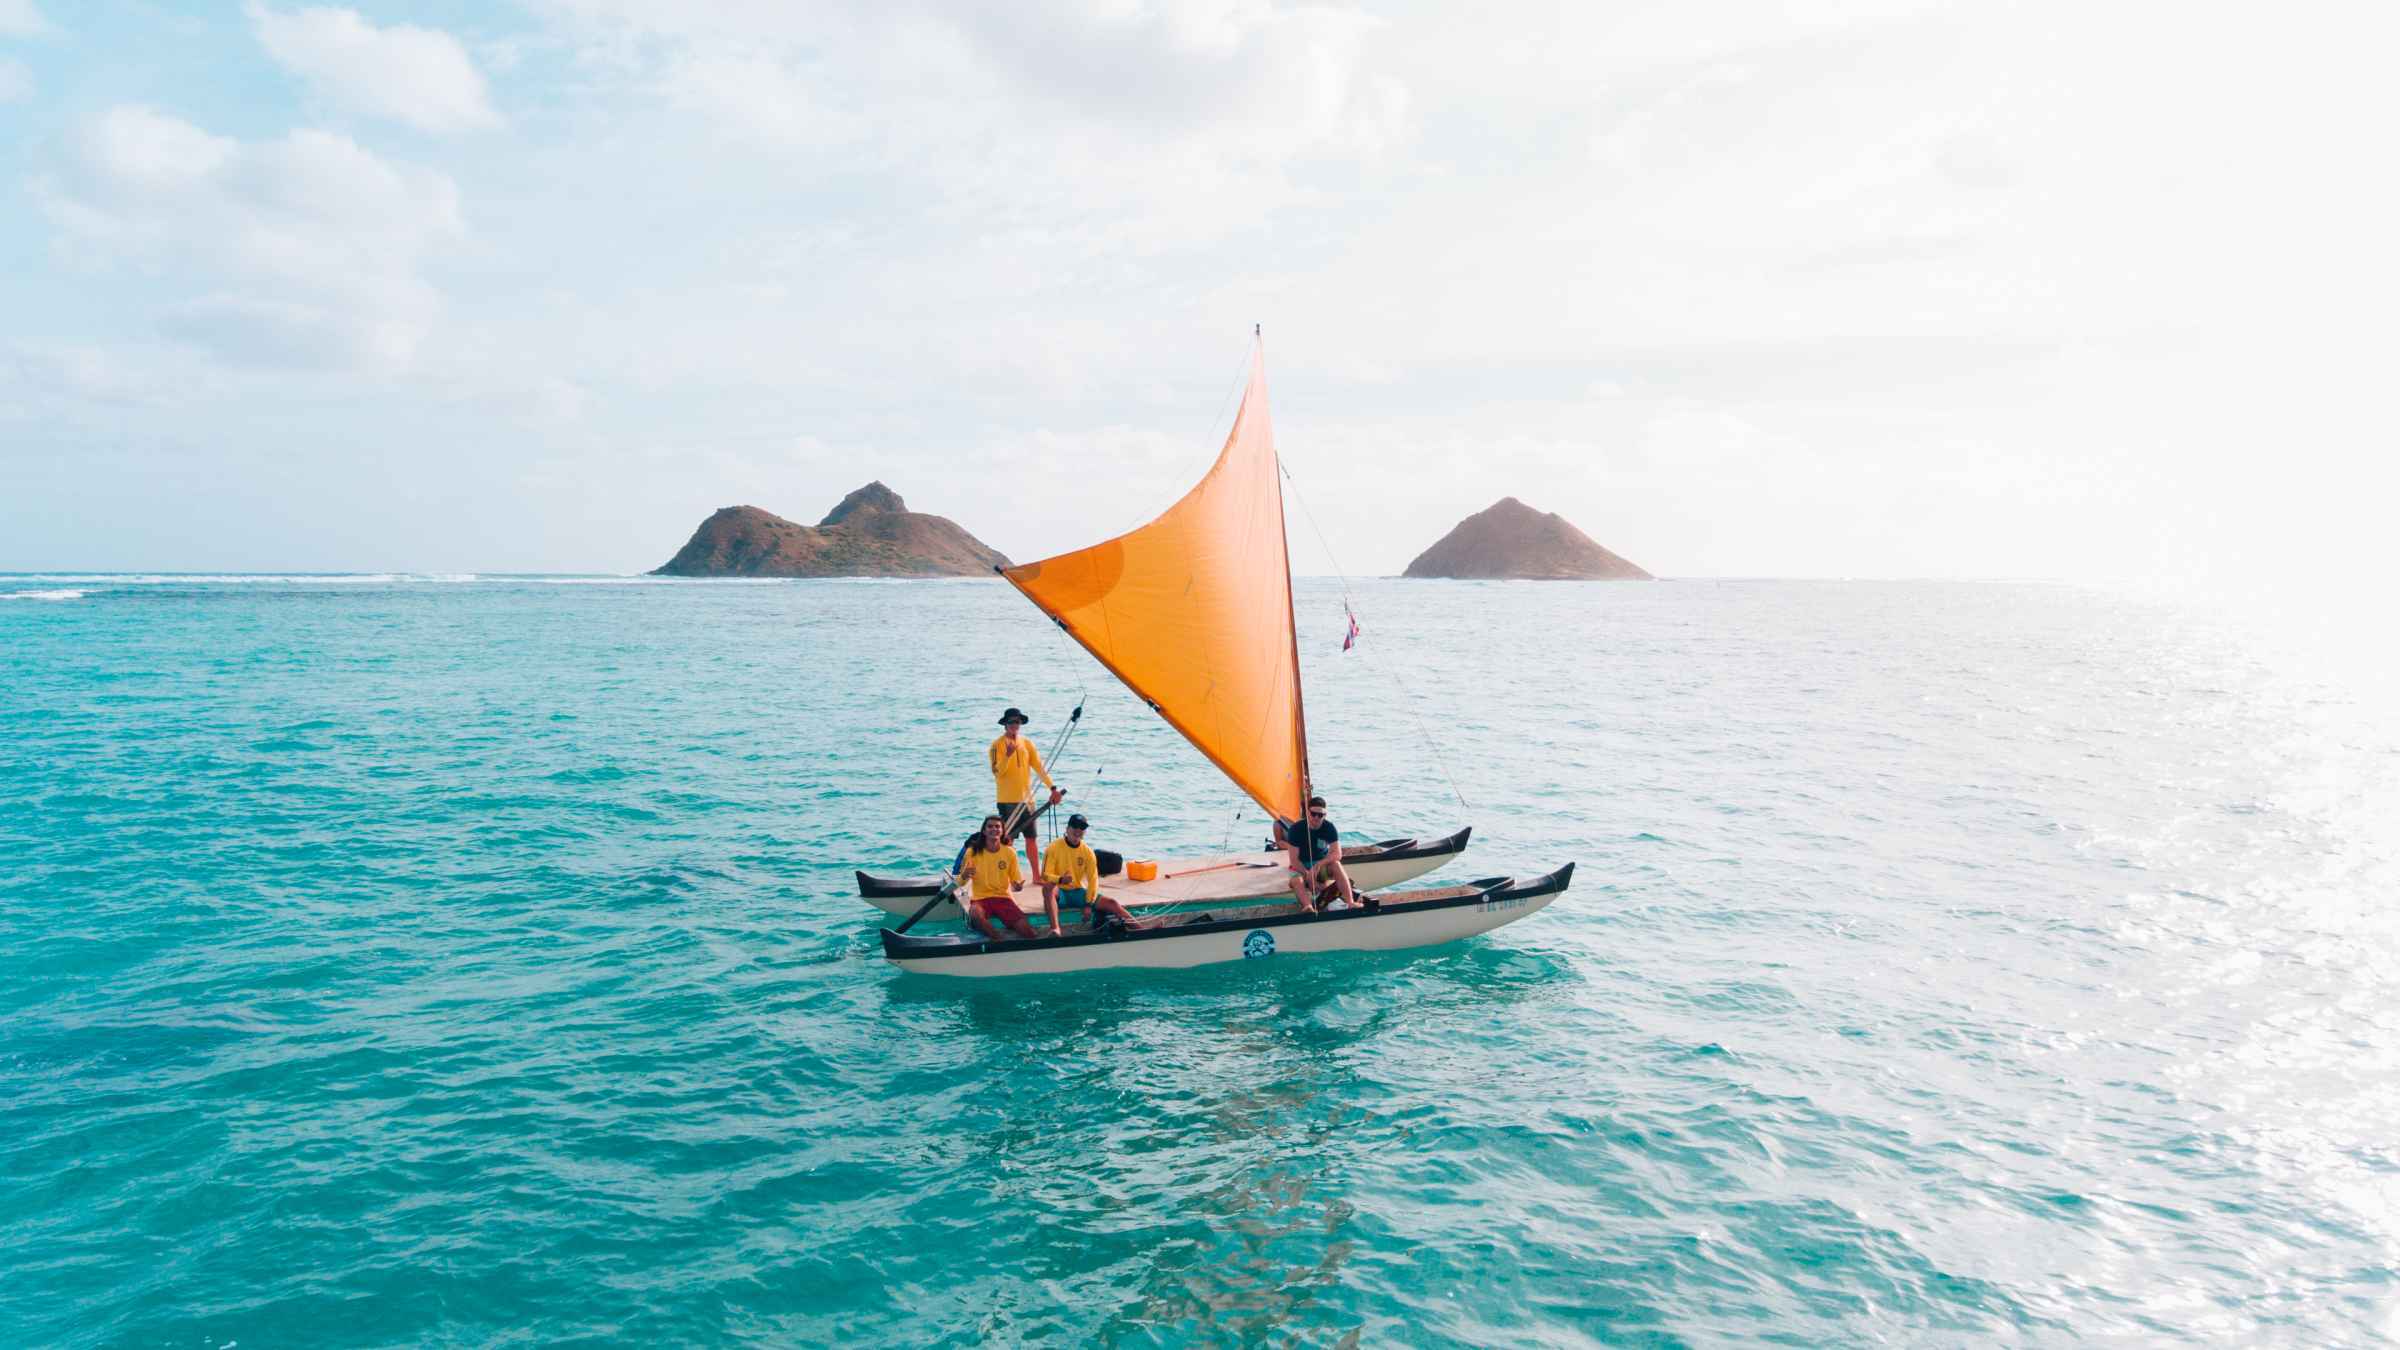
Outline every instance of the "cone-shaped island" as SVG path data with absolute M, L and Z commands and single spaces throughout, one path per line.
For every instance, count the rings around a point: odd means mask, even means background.
M 1654 579 L 1647 571 L 1602 546 L 1559 515 L 1540 511 L 1508 496 L 1487 509 L 1469 517 L 1411 562 L 1402 575 L 1413 578 L 1495 579 Z

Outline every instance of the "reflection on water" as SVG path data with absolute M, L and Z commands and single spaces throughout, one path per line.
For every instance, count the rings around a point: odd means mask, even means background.
M 1382 1170 L 1409 1147 L 1410 1122 L 1387 1112 L 1392 1094 L 1355 1055 L 1413 1021 L 1504 1019 L 1579 978 L 1558 956 L 1478 944 L 1432 952 L 1367 954 L 1354 961 L 1281 961 L 1207 970 L 1014 980 L 1002 986 L 925 978 L 894 981 L 888 997 L 911 1018 L 909 1034 L 978 1040 L 970 1058 L 987 1063 L 1058 1066 L 1050 1089 L 1025 1093 L 1021 1074 L 969 1091 L 1009 1122 L 979 1140 L 996 1152 L 1054 1159 L 1078 1184 L 1007 1192 L 1043 1215 L 1028 1241 L 1064 1274 L 1089 1270 L 1111 1289 L 1110 1335 L 1178 1328 L 1178 1335 L 1244 1343 L 1269 1332 L 1332 1341 L 1358 1337 L 1360 1323 L 1319 1306 L 1362 1244 L 1379 1247 L 1382 1261 L 1405 1266 L 1411 1254 L 1384 1224 L 1361 1230 L 1357 1172 Z

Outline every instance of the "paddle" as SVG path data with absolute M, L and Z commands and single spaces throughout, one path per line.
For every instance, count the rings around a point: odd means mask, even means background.
M 904 933 L 936 907 L 953 896 L 962 879 L 954 869 L 945 873 L 944 880 L 930 899 L 892 931 Z M 1053 766 L 1060 759 L 1078 724 L 1084 708 L 1080 702 L 1074 709 L 1049 758 Z M 1003 826 L 1003 842 L 1013 847 L 1014 832 L 1025 809 L 1025 804 L 1020 802 Z M 1037 822 L 1057 801 L 1051 799 L 1035 809 L 1029 819 Z
M 1161 880 L 1175 879 L 1235 868 L 1264 868 L 1278 865 L 1271 861 L 1266 862 L 1239 860 L 1234 860 L 1179 872 L 1162 874 Z
M 945 873 L 945 879 L 928 901 L 899 925 L 894 931 L 904 933 L 915 923 L 944 901 L 951 898 L 965 878 L 953 873 Z M 1038 821 L 1055 803 L 1046 802 L 1032 813 L 1031 820 Z M 1020 804 L 1020 810 L 1012 813 L 1009 821 L 1004 824 L 1004 835 L 1015 827 L 1016 819 L 1023 812 Z

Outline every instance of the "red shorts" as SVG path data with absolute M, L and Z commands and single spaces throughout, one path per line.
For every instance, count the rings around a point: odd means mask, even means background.
M 1026 916 L 1010 896 L 983 897 L 970 902 L 979 908 L 987 920 L 1002 926 L 1010 926 L 1027 922 Z

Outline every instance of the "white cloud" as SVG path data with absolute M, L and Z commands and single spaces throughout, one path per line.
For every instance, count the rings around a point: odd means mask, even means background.
M 0 36 L 30 36 L 51 32 L 51 26 L 33 0 L 0 0 Z
M 667 100 L 771 146 L 791 148 L 824 148 L 852 138 L 861 131 L 853 112 L 827 103 L 813 87 L 809 72 L 772 53 L 729 47 L 704 47 L 681 52 L 672 57 L 657 84 Z
M 393 120 L 430 132 L 457 132 L 496 125 L 500 120 L 490 103 L 485 80 L 463 46 L 446 32 L 406 25 L 378 28 L 348 8 L 311 8 L 284 13 L 254 2 L 247 10 L 259 41 L 276 62 L 303 78 L 321 97 L 363 114 Z
M 8 363 L 29 388 L 61 388 L 98 401 L 112 403 L 137 401 L 152 391 L 129 370 L 129 364 L 121 355 L 89 344 L 40 344 L 19 342 L 0 349 L 8 358 Z
M 139 105 L 121 105 L 104 113 L 87 128 L 83 143 L 84 163 L 93 171 L 95 184 L 130 195 L 169 193 L 203 181 L 220 172 L 237 151 L 236 142 L 206 132 L 176 118 Z
M 1393 570 L 1462 514 L 1505 492 L 1555 511 L 1659 572 L 2116 572 L 2145 569 L 2163 528 L 2213 556 L 2382 537 L 2369 518 L 2324 530 L 2304 518 L 2390 499 L 2373 316 L 2391 309 L 2395 190 L 2371 172 L 2395 96 L 2369 40 L 2315 46 L 2306 78 L 2258 65 L 2255 27 L 2208 7 L 1827 0 L 1361 7 L 1338 0 L 1033 0 L 1008 7 L 705 0 L 535 0 L 477 18 L 473 46 L 449 58 L 445 125 L 492 120 L 488 75 L 521 125 L 456 157 L 486 229 L 465 246 L 450 182 L 316 132 L 238 141 L 135 109 L 96 125 L 41 192 L 61 243 L 119 280 L 0 316 L 0 333 L 123 349 L 166 333 L 179 360 L 218 351 L 256 364 L 191 389 L 339 388 L 318 429 L 364 441 L 447 409 L 497 481 L 544 454 L 587 484 L 574 511 L 536 494 L 511 507 L 559 521 L 556 566 L 653 565 L 705 508 L 750 496 L 832 501 L 865 463 L 918 501 L 927 484 L 964 484 L 960 519 L 1012 554 L 1043 549 L 1042 503 L 1082 493 L 1093 529 L 1154 511 L 1215 446 L 1209 428 L 1252 320 L 1264 320 L 1285 446 L 1352 570 Z M 359 54 L 404 30 L 293 0 L 227 23 L 352 108 L 408 61 Z M 805 433 L 823 453 L 778 469 L 749 450 Z M 107 88 L 106 68 L 51 74 L 44 86 Z M 614 499 L 649 532 L 591 528 Z M 349 385 L 295 366 L 408 373 Z M 218 51 L 161 53 L 210 78 Z M 139 382 L 156 353 L 120 363 L 118 385 Z
M 30 100 L 35 92 L 35 85 L 30 70 L 20 63 L 5 57 L 0 57 L 0 103 L 18 102 Z
M 1242 3 L 1207 5 L 1093 3 L 1074 0 L 1038 0 L 1004 8 L 962 8 L 955 21 L 976 56 L 1003 74 L 1029 99 L 1055 102 L 1075 117 L 1131 125 L 1154 134 L 1213 137 L 1238 144 L 1252 153 L 1274 158 L 1325 151 L 1370 152 L 1389 146 L 1403 130 L 1407 91 L 1400 81 L 1365 70 L 1367 42 L 1383 23 L 1362 13 L 1329 7 Z
M 732 0 L 551 0 L 581 44 L 585 65 L 617 75 L 621 87 L 701 118 L 700 139 L 725 134 L 804 167 L 869 174 L 923 196 L 949 229 L 1001 242 L 1149 252 L 1222 238 L 1252 228 L 1266 210 L 1315 195 L 1300 171 L 1313 160 L 1379 159 L 1404 144 L 1412 127 L 1405 83 L 1369 67 L 1379 21 L 1331 7 L 1238 3 L 1199 6 L 1041 0 L 996 9 L 909 4 L 853 9 L 763 6 Z
M 407 366 L 440 309 L 440 295 L 418 272 L 426 254 L 465 235 L 455 185 L 440 173 L 391 164 L 340 135 L 308 129 L 249 145 L 215 135 L 154 109 L 121 104 L 84 127 L 72 175 L 41 185 L 39 196 L 72 252 L 97 265 L 152 268 L 165 278 L 164 291 L 185 290 L 159 317 L 168 334 L 241 362 L 393 370 Z

